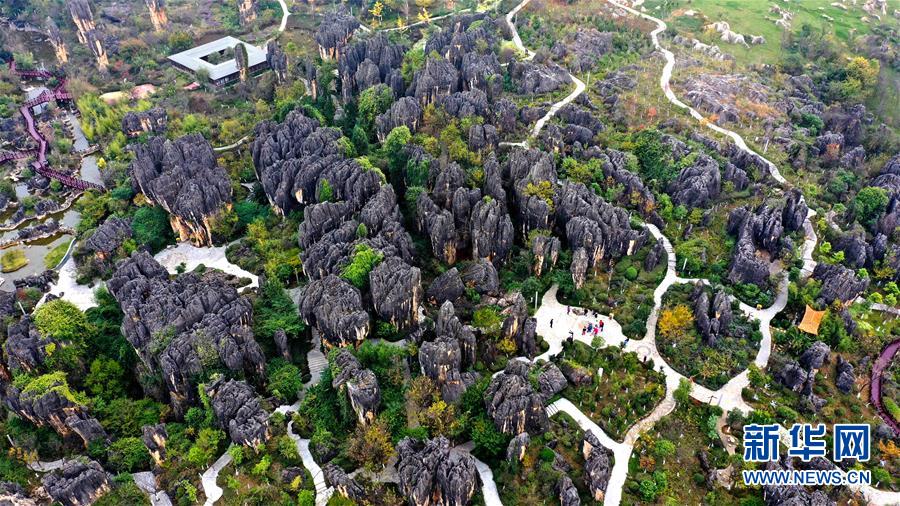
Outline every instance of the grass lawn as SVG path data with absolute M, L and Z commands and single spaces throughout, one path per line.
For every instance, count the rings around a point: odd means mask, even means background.
M 45 266 L 48 269 L 52 269 L 56 267 L 65 255 L 72 240 L 73 239 L 68 239 L 56 246 L 47 253 L 44 260 Z
M 2 272 L 7 273 L 16 271 L 26 266 L 29 262 L 23 250 L 15 249 L 3 253 L 0 257 L 0 267 L 2 267 Z
M 575 386 L 571 384 L 562 392 L 562 396 L 571 401 L 601 427 L 612 438 L 621 441 L 630 427 L 649 414 L 665 395 L 665 379 L 663 374 L 654 370 L 652 362 L 642 363 L 635 353 L 626 353 L 615 347 L 595 349 L 579 341 L 564 345 L 562 353 L 553 359 L 563 368 L 580 368 L 589 373 L 592 380 L 589 385 Z M 597 373 L 601 367 L 603 371 L 602 375 Z

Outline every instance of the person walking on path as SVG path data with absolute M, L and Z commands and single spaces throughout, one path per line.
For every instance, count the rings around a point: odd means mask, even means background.
M 549 324 L 550 328 L 554 327 L 553 326 L 553 319 L 550 319 Z

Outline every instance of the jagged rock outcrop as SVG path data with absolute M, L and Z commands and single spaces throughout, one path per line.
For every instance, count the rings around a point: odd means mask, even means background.
M 361 343 L 369 331 L 369 315 L 364 311 L 360 291 L 341 278 L 332 274 L 323 278 L 312 281 L 301 290 L 299 307 L 300 313 L 306 322 L 317 330 L 326 346 L 342 347 Z
M 67 63 L 68 59 L 68 51 L 59 29 L 54 20 L 49 15 L 45 21 L 45 26 L 50 44 L 54 49 L 58 63 L 63 64 Z
M 447 301 L 454 301 L 463 295 L 465 288 L 460 277 L 458 269 L 454 267 L 446 271 L 433 280 L 426 293 L 426 298 L 433 304 L 442 304 Z
M 512 438 L 507 446 L 506 455 L 506 459 L 510 462 L 519 462 L 523 460 L 528 446 L 531 440 L 527 432 L 523 432 Z
M 277 40 L 269 40 L 266 45 L 266 61 L 270 69 L 272 69 L 278 83 L 282 83 L 286 81 L 288 73 L 288 60 L 286 54 Z
M 578 491 L 570 477 L 563 475 L 559 480 L 557 486 L 559 493 L 560 506 L 581 506 L 581 500 Z
M 693 165 L 685 168 L 681 171 L 675 181 L 670 184 L 668 191 L 672 197 L 672 201 L 677 205 L 684 205 L 688 207 L 706 207 L 720 194 L 721 177 L 718 163 L 712 158 L 704 154 L 700 154 Z
M 165 132 L 167 125 L 167 115 L 166 110 L 160 107 L 155 107 L 145 111 L 137 112 L 129 111 L 123 116 L 122 123 L 122 130 L 128 137 L 135 137 L 147 132 L 161 134 Z
M 326 463 L 322 468 L 323 475 L 327 484 L 333 487 L 337 493 L 345 497 L 354 501 L 361 501 L 365 496 L 365 491 L 359 483 L 348 475 L 339 467 L 331 463 Z
M 451 265 L 455 263 L 457 254 L 457 239 L 453 216 L 448 210 L 439 208 L 427 194 L 421 193 L 417 199 L 416 214 L 419 229 L 429 237 L 434 255 L 445 263 Z
M 502 338 L 511 340 L 516 343 L 517 350 L 517 354 L 521 356 L 525 356 L 530 358 L 535 356 L 537 352 L 537 346 L 535 337 L 536 323 L 533 318 L 529 318 L 527 304 L 521 293 L 516 293 L 512 305 L 502 311 L 506 317 L 502 325 L 501 333 Z
M 374 307 L 379 316 L 399 329 L 406 329 L 416 324 L 422 296 L 421 275 L 420 270 L 415 267 L 411 267 L 398 257 L 392 257 L 382 262 L 369 273 L 370 285 Z
M 333 356 L 331 365 L 333 374 L 332 387 L 341 392 L 345 392 L 357 417 L 358 423 L 363 424 L 371 423 L 375 419 L 381 400 L 381 392 L 375 375 L 371 370 L 363 369 L 356 357 L 346 349 L 342 349 Z
M 359 21 L 355 18 L 347 13 L 345 9 L 339 8 L 334 12 L 327 14 L 318 28 L 315 34 L 315 39 L 318 45 L 320 55 L 323 60 L 337 59 L 340 49 L 346 44 L 353 33 L 360 25 Z
M 206 368 L 221 362 L 227 369 L 261 377 L 264 369 L 264 356 L 251 331 L 252 307 L 250 301 L 240 295 L 224 274 L 214 271 L 183 274 L 171 281 L 167 271 L 146 252 L 138 252 L 117 264 L 115 273 L 106 285 L 123 310 L 122 333 L 135 349 L 144 367 L 154 372 L 160 372 L 171 403 L 176 413 L 181 413 L 184 405 L 195 401 L 197 394 L 193 384 L 194 378 Z
M 822 284 L 818 300 L 827 306 L 838 299 L 843 305 L 852 301 L 865 292 L 869 284 L 869 278 L 861 278 L 853 271 L 841 265 L 834 264 L 818 263 L 815 268 L 812 275 L 814 279 L 819 280 Z
M 456 402 L 477 377 L 476 373 L 464 372 L 475 365 L 476 340 L 472 327 L 463 324 L 455 314 L 455 309 L 452 303 L 448 301 L 442 304 L 435 325 L 435 340 L 420 344 L 418 357 L 423 374 L 432 379 L 441 391 L 442 398 L 448 402 Z
M 450 62 L 443 58 L 428 57 L 423 69 L 416 73 L 410 88 L 414 97 L 424 106 L 433 103 L 442 97 L 447 96 L 457 91 L 459 78 L 457 70 Z
M 25 387 L 21 390 L 14 385 L 0 381 L 0 396 L 6 408 L 16 415 L 29 421 L 39 427 L 51 427 L 62 436 L 78 435 L 82 440 L 86 448 L 93 441 L 107 441 L 107 435 L 100 423 L 88 413 L 88 409 L 83 400 L 73 395 L 65 381 L 65 377 L 56 377 L 48 375 L 35 380 L 47 383 L 39 389 Z
M 474 258 L 487 260 L 499 265 L 502 265 L 509 255 L 513 244 L 513 228 L 512 221 L 505 209 L 499 201 L 487 198 L 479 201 L 472 210 L 470 222 L 470 230 L 472 245 L 472 254 Z
M 495 295 L 499 293 L 500 287 L 499 277 L 496 269 L 491 262 L 483 259 L 470 263 L 465 266 L 460 273 L 461 279 L 466 287 L 474 289 L 477 293 L 482 294 Z
M 110 216 L 83 241 L 75 248 L 74 259 L 82 270 L 101 273 L 101 278 L 113 268 L 112 261 L 119 250 L 126 241 L 131 238 L 133 233 L 131 223 L 124 219 L 114 216 Z
M 380 33 L 350 45 L 342 46 L 339 51 L 338 62 L 338 76 L 340 80 L 340 89 L 343 102 L 349 102 L 366 89 L 374 86 L 383 85 L 390 90 L 394 98 L 398 98 L 406 94 L 406 86 L 400 71 L 404 54 L 408 51 L 405 46 L 392 43 L 384 33 Z
M 219 427 L 228 432 L 230 440 L 235 444 L 255 447 L 263 443 L 269 436 L 268 420 L 269 414 L 261 408 L 257 396 L 252 387 L 245 382 L 231 379 L 220 378 L 207 385 L 205 391 L 210 400 Z
M 830 347 L 821 341 L 816 341 L 799 357 L 799 365 L 809 371 L 820 369 L 824 363 L 828 361 L 831 351 Z
M 798 231 L 803 229 L 803 224 L 808 214 L 809 209 L 802 194 L 799 189 L 793 188 L 787 194 L 784 206 L 782 209 L 782 221 L 785 231 L 790 232 Z
M 842 356 L 838 356 L 836 364 L 836 370 L 837 376 L 835 382 L 837 388 L 842 392 L 849 395 L 853 390 L 855 386 L 856 378 L 853 365 L 849 361 L 844 359 Z
M 93 54 L 101 71 L 105 71 L 109 64 L 109 60 L 105 43 L 105 36 L 98 28 L 94 20 L 90 5 L 88 0 L 66 0 L 69 12 L 75 25 L 76 25 L 78 38 L 81 43 L 87 45 Z
M 733 282 L 751 283 L 761 285 L 767 281 L 769 273 L 769 263 L 766 258 L 756 252 L 762 249 L 770 261 L 778 258 L 784 245 L 783 240 L 785 229 L 783 222 L 784 216 L 789 216 L 792 221 L 798 212 L 802 211 L 803 204 L 798 202 L 791 207 L 786 205 L 780 208 L 763 204 L 752 211 L 745 207 L 733 210 L 729 215 L 727 229 L 729 233 L 737 236 L 737 241 L 728 278 Z
M 532 244 L 532 252 L 534 263 L 532 267 L 532 271 L 536 277 L 540 277 L 544 271 L 553 268 L 558 260 L 561 245 L 559 239 L 555 237 L 543 235 L 536 235 Z
M 277 329 L 273 335 L 273 340 L 276 346 L 276 348 L 280 357 L 289 362 L 292 360 L 291 350 L 287 335 L 283 329 Z
M 546 401 L 555 395 L 563 391 L 568 385 L 567 380 L 556 364 L 548 363 L 540 368 L 537 376 L 538 386 L 541 394 Z
M 303 115 L 298 109 L 288 114 L 282 123 L 267 121 L 259 123 L 254 130 L 255 139 L 251 147 L 254 165 L 264 191 L 277 212 L 284 215 L 305 205 L 321 201 L 322 181 L 327 180 L 332 200 L 349 202 L 354 210 L 361 208 L 381 188 L 381 180 L 376 171 L 365 171 L 356 161 L 345 159 L 337 141 L 341 136 L 340 129 L 321 127 L 318 122 Z
M 422 115 L 422 109 L 418 102 L 412 97 L 401 97 L 391 105 L 386 112 L 376 117 L 377 136 L 382 142 L 393 129 L 402 126 L 406 126 L 411 132 L 415 132 Z
M 766 506 L 799 505 L 822 506 L 834 506 L 836 503 L 822 490 L 815 490 L 811 491 L 796 485 L 767 485 L 763 487 L 763 494 Z M 765 469 L 771 471 L 780 471 L 794 469 L 790 458 L 785 453 L 780 460 L 769 462 L 765 465 Z
M 602 163 L 604 177 L 611 178 L 617 183 L 623 185 L 625 195 L 639 195 L 642 203 L 638 206 L 641 213 L 651 222 L 659 226 L 663 226 L 663 221 L 655 211 L 656 203 L 654 194 L 644 183 L 640 176 L 629 170 L 626 154 L 620 151 L 610 149 L 600 155 Z
M 29 497 L 28 493 L 23 487 L 16 483 L 10 482 L 0 482 L 0 505 L 9 506 L 38 506 L 39 503 L 33 498 Z
M 811 379 L 808 371 L 803 368 L 795 361 L 787 361 L 775 375 L 776 380 L 787 388 L 795 392 L 800 392 Z
M 65 506 L 82 506 L 92 504 L 105 494 L 111 490 L 111 477 L 100 464 L 92 460 L 85 459 L 65 460 L 60 468 L 43 476 L 41 482 L 48 495 L 55 501 Z
M 598 438 L 590 431 L 585 431 L 584 438 L 582 444 L 582 453 L 585 460 L 584 468 L 585 480 L 592 495 L 595 501 L 600 502 L 604 500 L 606 489 L 608 485 L 612 470 L 612 452 L 601 445 Z
M 194 244 L 204 246 L 212 245 L 212 227 L 215 217 L 231 207 L 231 185 L 225 169 L 217 166 L 216 156 L 209 143 L 198 132 L 170 141 L 162 137 L 153 137 L 147 144 L 133 144 L 135 156 L 130 171 L 136 187 L 155 205 L 159 205 L 170 214 L 170 223 L 182 241 L 191 240 Z
M 239 22 L 242 27 L 245 27 L 249 25 L 257 19 L 258 11 L 257 0 L 237 0 L 238 13 L 239 17 Z
M 474 494 L 479 481 L 474 459 L 470 454 L 451 451 L 449 442 L 444 436 L 433 439 L 422 441 L 409 438 L 405 438 L 398 443 L 397 448 L 398 459 L 396 464 L 400 491 L 407 499 L 407 503 L 411 506 L 433 505 L 438 506 L 461 506 L 468 504 Z
M 145 0 L 145 4 L 146 4 L 150 13 L 150 18 L 155 30 L 158 32 L 163 31 L 168 27 L 168 20 L 165 2 L 165 0 Z
M 515 61 L 509 64 L 508 72 L 520 94 L 530 95 L 550 93 L 568 85 L 570 81 L 568 73 L 564 69 L 553 63 L 545 65 L 525 61 L 521 62 Z
M 729 297 L 723 290 L 717 290 L 711 303 L 707 292 L 702 284 L 698 283 L 695 288 L 692 298 L 694 302 L 693 311 L 695 325 L 700 332 L 704 342 L 708 346 L 716 346 L 718 339 L 727 332 L 733 319 L 733 314 Z
M 571 56 L 569 66 L 570 70 L 577 73 L 589 72 L 596 67 L 603 56 L 613 50 L 613 32 L 600 32 L 593 28 L 579 28 L 575 33 L 571 42 L 564 46 L 564 54 L 561 56 Z
M 147 448 L 154 462 L 157 466 L 161 466 L 166 458 L 166 446 L 168 439 L 168 434 L 164 423 L 154 425 L 146 425 L 142 427 L 142 441 Z
M 889 200 L 883 215 L 878 218 L 874 228 L 874 232 L 890 237 L 900 225 L 900 153 L 891 158 L 885 165 L 878 176 L 871 180 L 870 186 L 878 187 L 884 189 L 887 193 Z
M 43 368 L 48 357 L 48 347 L 54 348 L 63 345 L 51 336 L 42 336 L 38 330 L 32 323 L 31 318 L 26 315 L 16 322 L 10 323 L 7 329 L 7 337 L 2 347 L 6 360 L 6 365 L 12 373 L 34 373 Z
M 547 429 L 549 421 L 544 405 L 544 398 L 542 394 L 535 391 L 527 376 L 529 369 L 528 365 L 514 360 L 509 362 L 505 370 L 493 377 L 484 394 L 484 399 L 487 413 L 494 423 L 498 430 L 506 434 L 539 433 Z
M 662 262 L 667 261 L 667 253 L 663 241 L 658 239 L 648 253 L 644 261 L 643 266 L 646 271 L 652 271 Z
M 239 73 L 239 78 L 241 82 L 245 82 L 249 76 L 249 58 L 246 46 L 242 43 L 238 43 L 233 47 L 235 65 Z

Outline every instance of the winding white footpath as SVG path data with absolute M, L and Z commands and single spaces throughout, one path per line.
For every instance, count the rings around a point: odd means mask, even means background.
M 293 432 L 292 427 L 293 420 L 287 424 L 287 434 L 295 443 L 298 452 L 304 465 L 312 476 L 315 487 L 315 502 L 316 506 L 325 506 L 334 492 L 334 488 L 327 485 L 321 468 L 315 461 L 309 449 L 310 440 L 302 438 Z

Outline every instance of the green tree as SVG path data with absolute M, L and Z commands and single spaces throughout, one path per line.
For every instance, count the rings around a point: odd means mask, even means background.
M 366 89 L 360 94 L 358 102 L 358 115 L 357 119 L 358 123 L 366 132 L 370 132 L 374 131 L 375 120 L 378 115 L 386 112 L 393 102 L 393 93 L 390 88 L 383 84 L 380 84 Z
M 132 223 L 133 235 L 138 244 L 146 246 L 154 253 L 159 251 L 165 247 L 169 243 L 174 242 L 174 236 L 169 221 L 167 213 L 161 207 L 153 206 L 145 206 L 138 209 L 134 216 Z
M 333 190 L 331 185 L 327 179 L 323 178 L 319 181 L 318 189 L 317 202 L 332 202 L 334 197 L 333 196 Z
M 480 416 L 473 421 L 471 431 L 471 437 L 474 444 L 474 452 L 478 455 L 487 458 L 496 458 L 504 452 L 509 442 L 510 437 L 500 432 L 492 422 L 484 416 Z
M 857 193 L 853 203 L 853 209 L 856 215 L 857 221 L 868 226 L 873 226 L 875 222 L 886 209 L 889 200 L 887 192 L 884 188 L 870 186 L 862 189 Z
M 391 436 L 386 424 L 382 419 L 377 419 L 367 426 L 363 425 L 358 426 L 348 442 L 347 455 L 358 464 L 363 466 L 367 469 L 373 471 L 382 469 L 384 465 L 391 457 L 395 451 L 391 440 Z
M 97 358 L 92 361 L 90 367 L 89 372 L 85 380 L 85 385 L 91 395 L 111 400 L 121 396 L 125 394 L 124 377 L 124 372 L 119 363 L 111 359 Z
M 259 294 L 254 305 L 254 332 L 257 337 L 268 341 L 272 339 L 276 331 L 282 330 L 290 337 L 298 336 L 304 331 L 305 325 L 300 318 L 296 306 L 281 284 L 277 280 L 267 279 L 259 289 Z
M 410 143 L 412 136 L 407 126 L 403 125 L 395 128 L 386 136 L 383 149 L 389 163 L 389 173 L 393 181 L 397 178 L 402 177 L 401 171 L 404 169 L 407 162 L 406 150 L 406 146 Z
M 678 386 L 673 394 L 674 398 L 678 404 L 683 405 L 690 401 L 691 382 L 685 378 L 681 378 Z
M 44 349 L 48 353 L 47 366 L 54 369 L 61 369 L 71 373 L 80 373 L 82 369 L 82 360 L 85 350 L 85 338 L 92 330 L 83 312 L 76 305 L 62 299 L 56 299 L 44 304 L 34 311 L 34 323 L 41 335 L 61 343 L 61 346 L 49 346 Z
M 675 455 L 676 451 L 676 447 L 674 443 L 666 439 L 659 439 L 654 443 L 654 447 L 653 451 L 655 456 L 660 459 L 664 459 L 671 456 Z
M 341 277 L 345 279 L 358 288 L 362 289 L 367 285 L 369 272 L 383 260 L 384 255 L 380 252 L 373 249 L 369 246 L 365 244 L 357 244 L 349 264 L 345 266 L 341 273 Z
M 634 136 L 635 147 L 634 152 L 638 160 L 640 171 L 646 178 L 656 180 L 661 185 L 666 185 L 676 175 L 674 166 L 671 162 L 670 155 L 670 150 L 662 141 L 662 136 L 657 129 L 644 129 Z
M 267 369 L 267 391 L 272 395 L 276 397 L 283 402 L 292 402 L 296 400 L 299 392 L 303 387 L 301 373 L 298 367 L 280 358 L 276 358 L 269 362 Z
M 135 437 L 126 437 L 117 440 L 111 444 L 108 450 L 108 462 L 113 469 L 121 473 L 128 473 L 148 468 L 150 464 L 150 458 L 149 453 L 141 438 Z

